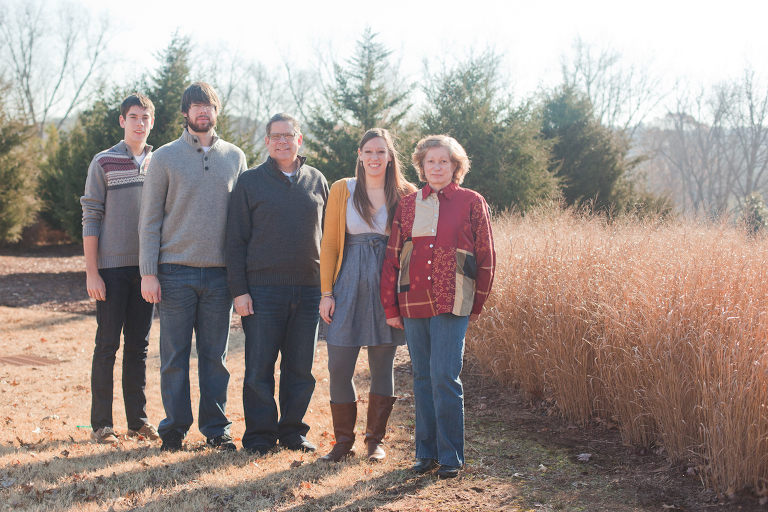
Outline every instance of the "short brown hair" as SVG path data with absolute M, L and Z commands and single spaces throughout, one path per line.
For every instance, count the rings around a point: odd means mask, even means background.
M 134 92 L 125 98 L 121 104 L 120 108 L 122 117 L 125 118 L 128 114 L 130 108 L 136 106 L 147 109 L 151 117 L 154 119 L 155 115 L 155 108 L 153 102 L 146 96 L 137 92 Z
M 266 134 L 268 137 L 271 133 L 271 128 L 274 122 L 287 122 L 291 124 L 296 133 L 301 134 L 301 127 L 299 121 L 293 116 L 287 113 L 277 113 L 269 120 L 266 126 Z
M 195 103 L 213 105 L 217 113 L 218 113 L 221 107 L 220 101 L 216 92 L 212 86 L 204 82 L 195 82 L 184 91 L 181 104 L 181 112 L 184 114 L 188 114 L 191 104 Z
M 431 135 L 421 139 L 418 143 L 412 155 L 412 162 L 417 171 L 421 181 L 427 182 L 424 172 L 423 165 L 423 161 L 428 151 L 433 148 L 444 147 L 448 149 L 449 153 L 449 157 L 455 168 L 453 175 L 452 181 L 458 185 L 462 184 L 464 179 L 470 168 L 470 161 L 464 148 L 453 138 L 447 135 Z

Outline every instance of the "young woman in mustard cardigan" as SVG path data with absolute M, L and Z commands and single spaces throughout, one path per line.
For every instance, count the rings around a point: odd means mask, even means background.
M 328 325 L 326 336 L 329 361 L 331 408 L 336 442 L 331 451 L 319 460 L 338 462 L 354 454 L 355 427 L 357 415 L 357 396 L 353 378 L 360 347 L 367 346 L 371 378 L 365 438 L 368 460 L 382 460 L 386 455 L 381 446 L 389 416 L 395 401 L 393 367 L 397 346 L 406 344 L 403 330 L 388 326 L 380 298 L 380 276 L 390 230 L 396 207 L 402 197 L 417 189 L 403 177 L 391 135 L 386 129 L 374 128 L 365 133 L 359 145 L 355 178 L 342 179 L 332 185 L 327 205 L 320 258 L 321 288 L 320 316 Z

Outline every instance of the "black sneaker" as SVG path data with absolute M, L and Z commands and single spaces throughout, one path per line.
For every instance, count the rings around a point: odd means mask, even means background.
M 183 434 L 175 430 L 173 430 L 165 434 L 162 438 L 162 442 L 161 451 L 169 451 L 173 452 L 183 450 L 182 442 L 184 438 Z
M 270 453 L 271 449 L 264 447 L 250 447 L 252 448 L 243 447 L 241 451 L 251 456 L 255 456 L 258 458 L 264 457 Z
M 298 451 L 306 453 L 312 453 L 316 451 L 317 447 L 304 438 L 301 442 L 292 445 L 288 445 L 286 448 L 292 451 Z
M 207 445 L 221 451 L 237 451 L 236 447 L 231 436 L 227 434 L 222 434 L 206 441 Z

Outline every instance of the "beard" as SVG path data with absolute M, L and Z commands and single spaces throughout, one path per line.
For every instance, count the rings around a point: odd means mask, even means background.
M 192 120 L 187 118 L 187 124 L 189 129 L 197 133 L 206 133 L 210 131 L 216 127 L 216 118 L 210 118 L 209 116 L 208 120 L 202 121 L 198 123 Z

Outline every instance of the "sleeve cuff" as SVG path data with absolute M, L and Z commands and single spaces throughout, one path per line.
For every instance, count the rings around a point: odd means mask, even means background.
M 83 228 L 83 237 L 90 236 L 94 236 L 98 237 L 100 234 L 100 226 L 96 225 L 84 225 Z
M 149 275 L 157 275 L 158 271 L 158 267 L 157 262 L 153 262 L 149 263 L 142 263 L 140 266 L 140 273 L 142 277 Z
M 392 306 L 394 307 L 386 308 L 385 311 L 385 315 L 387 319 L 391 319 L 400 317 L 401 316 L 400 311 L 398 306 Z
M 229 284 L 230 292 L 233 298 L 236 298 L 242 295 L 249 293 L 247 282 L 239 282 L 237 283 Z

